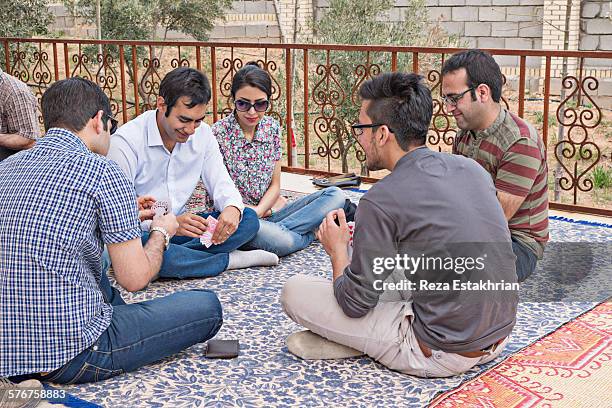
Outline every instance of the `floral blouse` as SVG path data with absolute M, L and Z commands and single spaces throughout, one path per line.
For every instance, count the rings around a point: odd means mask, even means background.
M 238 122 L 233 113 L 212 125 L 212 130 L 217 140 L 229 174 L 242 196 L 244 203 L 248 205 L 258 205 L 262 197 L 270 186 L 275 165 L 281 158 L 280 134 L 281 130 L 279 123 L 274 119 L 265 115 L 258 124 L 252 142 L 246 139 Z

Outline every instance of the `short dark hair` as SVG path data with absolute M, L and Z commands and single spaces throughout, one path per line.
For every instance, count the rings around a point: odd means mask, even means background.
M 249 62 L 235 74 L 232 82 L 231 93 L 232 96 L 235 100 L 235 95 L 237 91 L 245 86 L 252 86 L 266 93 L 268 99 L 270 99 L 272 92 L 272 83 L 271 78 L 267 71 L 266 71 L 259 66 L 257 62 L 253 61 Z
M 112 116 L 112 113 L 109 99 L 98 85 L 87 79 L 79 77 L 73 77 L 54 82 L 43 94 L 41 100 L 41 108 L 45 130 L 55 127 L 63 128 L 75 132 L 81 131 L 95 114 L 102 109 L 107 115 Z M 107 121 L 103 121 L 103 126 L 106 131 Z
M 190 102 L 186 106 L 189 108 L 202 104 L 208 104 L 211 98 L 211 86 L 205 74 L 195 69 L 187 67 L 178 67 L 167 74 L 160 83 L 159 93 L 164 99 L 164 103 L 168 106 L 165 116 L 168 116 L 180 97 L 186 96 L 190 98 Z
M 467 75 L 468 87 L 475 88 L 481 84 L 485 84 L 491 89 L 492 99 L 496 102 L 500 102 L 503 84 L 503 78 L 499 66 L 494 59 L 489 53 L 474 49 L 459 52 L 451 56 L 443 65 L 441 75 L 443 76 L 450 72 L 463 68 L 466 70 Z
M 433 112 L 433 106 L 430 89 L 422 82 L 423 77 L 413 73 L 384 73 L 363 83 L 359 91 L 360 98 L 371 101 L 367 113 L 374 123 L 386 124 L 393 132 L 400 147 L 406 152 L 410 146 L 420 146 L 425 144 L 426 138 Z

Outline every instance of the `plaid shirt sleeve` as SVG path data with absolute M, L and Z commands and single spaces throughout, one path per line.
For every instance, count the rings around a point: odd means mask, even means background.
M 141 237 L 140 223 L 138 216 L 137 200 L 134 188 L 123 172 L 116 163 L 109 161 L 100 182 L 100 187 L 97 192 L 96 199 L 99 216 L 99 224 L 103 239 L 106 244 L 118 243 L 127 241 Z
M 5 110 L 10 113 L 7 116 L 7 127 L 10 133 L 15 133 L 29 139 L 36 140 L 40 135 L 40 127 L 37 115 L 37 101 L 35 97 L 31 92 L 23 90 L 17 90 L 8 100 L 9 103 Z

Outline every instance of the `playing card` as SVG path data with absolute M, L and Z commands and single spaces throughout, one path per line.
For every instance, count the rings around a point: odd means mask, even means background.
M 349 230 L 350 238 L 349 242 L 349 246 L 352 246 L 353 244 L 353 240 L 354 228 L 355 224 L 352 220 L 351 222 L 347 222 L 347 223 Z
M 165 200 L 157 200 L 151 207 L 152 210 L 154 210 L 156 216 L 163 215 L 167 214 L 169 212 L 170 208 L 169 202 Z
M 209 215 L 206 220 L 208 226 L 206 231 L 200 236 L 200 240 L 201 244 L 208 248 L 212 245 L 212 237 L 218 223 L 217 219 Z

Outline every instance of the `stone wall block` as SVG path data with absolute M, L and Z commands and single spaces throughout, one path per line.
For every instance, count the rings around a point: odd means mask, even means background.
M 474 7 L 452 7 L 452 21 L 478 21 L 478 8 Z
M 483 37 L 478 39 L 478 47 L 481 48 L 504 48 L 505 46 L 505 40 L 502 38 Z
M 584 18 L 593 18 L 598 16 L 600 12 L 601 8 L 600 4 L 596 2 L 587 2 L 582 5 L 581 16 Z
M 543 28 L 542 23 L 532 22 L 520 22 L 519 25 L 519 37 L 526 38 L 542 38 Z
M 443 6 L 464 6 L 465 4 L 465 0 L 439 0 L 438 3 L 438 5 Z
M 492 25 L 492 31 L 491 35 L 494 37 L 518 37 L 518 23 L 514 22 L 501 22 Z
M 606 51 L 612 51 L 612 35 L 601 35 L 603 36 L 599 36 L 599 50 Z
M 461 35 L 465 34 L 464 33 L 464 23 L 462 22 L 445 22 L 440 25 L 450 34 Z
M 432 21 L 451 21 L 451 7 L 429 7 L 428 10 L 429 16 Z
M 467 37 L 485 37 L 491 35 L 491 29 L 492 23 L 486 23 L 482 22 L 480 23 L 466 23 L 465 27 L 465 31 L 464 35 Z
M 479 16 L 478 20 L 482 22 L 489 21 L 499 21 L 501 22 L 506 21 L 506 9 L 502 7 L 479 7 Z
M 537 7 L 529 6 L 522 6 L 518 7 L 508 7 L 506 11 L 507 21 L 541 21 L 542 9 Z
M 612 20 L 605 18 L 600 18 L 596 19 L 593 19 L 586 22 L 586 32 L 589 34 L 612 34 Z

